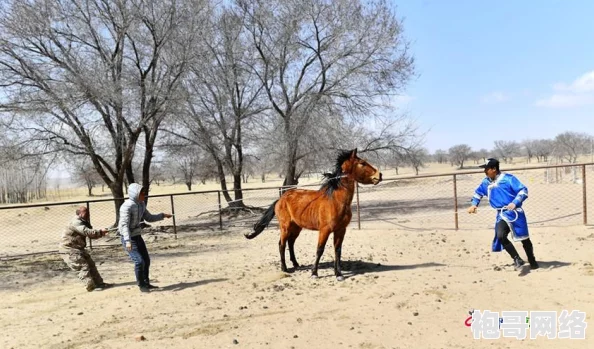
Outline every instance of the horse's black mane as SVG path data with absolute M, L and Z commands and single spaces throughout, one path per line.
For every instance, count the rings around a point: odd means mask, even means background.
M 323 178 L 324 176 L 320 190 L 325 190 L 326 195 L 331 196 L 335 190 L 337 190 L 341 185 L 341 177 L 343 174 L 341 166 L 344 162 L 350 158 L 352 151 L 350 150 L 341 151 L 337 157 L 334 171 L 330 173 L 323 173 Z

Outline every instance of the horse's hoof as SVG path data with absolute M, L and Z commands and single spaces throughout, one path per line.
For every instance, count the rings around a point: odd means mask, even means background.
M 337 279 L 337 281 L 344 281 L 345 280 L 344 276 L 341 275 L 336 277 Z
M 312 275 L 311 274 L 311 279 L 318 279 L 318 275 L 314 275 L 316 274 Z

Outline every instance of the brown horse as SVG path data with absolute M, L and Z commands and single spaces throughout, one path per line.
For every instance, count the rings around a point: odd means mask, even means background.
M 312 270 L 312 278 L 317 278 L 319 262 L 330 234 L 334 232 L 334 246 L 335 254 L 334 271 L 338 281 L 344 280 L 341 271 L 341 246 L 343 242 L 347 226 L 350 222 L 352 216 L 351 205 L 355 189 L 355 182 L 377 185 L 382 179 L 382 173 L 376 168 L 357 156 L 357 149 L 343 152 L 337 158 L 335 172 L 323 174 L 325 178 L 320 190 L 312 190 L 294 189 L 287 191 L 269 207 L 254 227 L 253 233 L 244 235 L 250 240 L 261 233 L 276 215 L 279 222 L 280 232 L 279 249 L 281 261 L 281 270 L 286 272 L 285 253 L 286 243 L 288 242 L 291 262 L 296 270 L 299 266 L 294 254 L 294 244 L 302 229 L 315 230 L 319 231 L 315 263 Z

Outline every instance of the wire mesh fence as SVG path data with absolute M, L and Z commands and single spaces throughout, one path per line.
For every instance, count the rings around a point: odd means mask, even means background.
M 377 186 L 358 186 L 352 205 L 353 217 L 349 229 L 361 228 L 424 231 L 429 230 L 481 229 L 494 227 L 496 211 L 491 209 L 485 197 L 481 203 L 478 214 L 471 215 L 466 212 L 475 189 L 485 176 L 481 171 L 395 178 L 387 178 Z M 262 210 L 272 204 L 281 194 L 281 188 L 242 189 L 239 201 L 231 190 L 227 198 L 222 191 L 212 191 L 150 196 L 148 200 L 148 210 L 152 213 L 175 213 L 174 218 L 152 223 L 149 231 L 176 237 L 180 234 L 198 234 L 222 229 L 241 228 L 247 232 L 260 216 Z M 36 253 L 56 252 L 62 231 L 73 217 L 78 206 L 84 205 L 89 208 L 91 223 L 96 229 L 112 226 L 117 222 L 114 199 L 95 200 L 16 206 L 0 206 L 0 258 L 13 257 Z M 587 186 L 588 173 L 594 174 L 594 164 L 578 164 L 516 169 L 507 171 L 515 175 L 528 187 L 529 199 L 523 204 L 530 226 L 566 226 L 587 224 L 589 208 L 594 207 L 594 185 Z M 113 233 L 108 237 L 88 242 L 91 247 L 121 244 L 117 234 Z M 237 210 L 237 202 L 242 202 L 245 207 Z M 304 189 L 317 189 L 318 185 L 309 185 Z M 275 228 L 276 218 L 271 224 L 271 229 Z

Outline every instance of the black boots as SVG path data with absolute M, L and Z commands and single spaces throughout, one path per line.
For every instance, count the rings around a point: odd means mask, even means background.
M 514 268 L 515 270 L 519 270 L 525 263 L 520 257 L 513 244 L 511 242 L 504 246 L 503 245 L 504 248 L 512 258 L 514 263 Z
M 514 258 L 514 268 L 516 271 L 520 269 L 525 263 L 519 256 L 518 256 Z
M 539 267 L 534 255 L 533 251 L 533 247 L 532 243 L 530 239 L 527 239 L 522 241 L 523 246 L 527 256 L 531 269 L 538 269 Z M 514 262 L 514 269 L 517 270 L 521 268 L 525 263 L 521 258 L 511 242 L 503 247 L 512 258 Z
M 527 256 L 529 262 L 531 267 L 531 269 L 537 269 L 540 267 L 539 266 L 535 258 L 533 251 L 533 247 L 532 243 L 530 239 L 527 239 L 522 241 L 523 246 Z
M 147 279 L 145 279 L 145 283 L 144 283 L 146 287 L 150 289 L 155 289 L 160 287 L 150 284 L 150 281 Z

